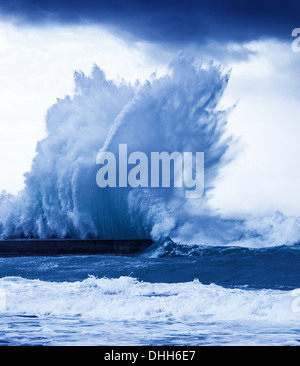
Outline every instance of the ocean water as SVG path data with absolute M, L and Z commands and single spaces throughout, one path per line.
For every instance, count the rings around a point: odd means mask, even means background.
M 298 290 L 300 278 L 300 246 L 281 246 L 264 249 L 254 249 L 234 247 L 189 247 L 167 242 L 159 245 L 159 255 L 157 245 L 134 257 L 104 256 L 75 256 L 8 258 L 0 258 L 0 277 L 1 310 L 0 345 L 6 345 L 187 345 L 300 345 L 300 290 Z
M 76 71 L 74 94 L 58 100 L 46 113 L 47 136 L 37 144 L 36 155 L 25 177 L 25 188 L 16 195 L 0 193 L 0 239 L 27 238 L 82 238 L 124 239 L 151 238 L 156 244 L 136 257 L 90 256 L 0 258 L 0 344 L 7 345 L 299 345 L 300 269 L 300 218 L 287 216 L 279 212 L 271 212 L 267 217 L 256 217 L 253 211 L 248 216 L 224 218 L 210 206 L 215 180 L 219 173 L 234 157 L 230 147 L 237 144 L 226 130 L 229 111 L 220 109 L 219 105 L 231 73 L 213 64 L 203 67 L 180 53 L 170 64 L 167 74 L 159 78 L 154 74 L 146 83 L 115 82 L 107 79 L 99 67 L 95 67 L 89 77 Z M 118 150 L 120 144 L 127 144 L 128 153 L 143 152 L 150 162 L 151 152 L 204 152 L 204 195 L 188 200 L 183 189 L 176 187 L 152 187 L 141 184 L 137 187 L 99 187 L 96 182 L 98 153 L 103 150 L 113 153 L 119 167 Z

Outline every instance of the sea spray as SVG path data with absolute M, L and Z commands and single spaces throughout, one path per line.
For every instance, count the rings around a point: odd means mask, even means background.
M 211 64 L 205 67 L 196 64 L 193 60 L 180 54 L 170 63 L 168 73 L 160 78 L 154 76 L 143 84 L 117 83 L 107 79 L 99 67 L 95 66 L 90 76 L 75 72 L 75 93 L 57 101 L 48 111 L 46 117 L 47 137 L 38 142 L 35 156 L 30 170 L 25 176 L 25 188 L 15 196 L 2 193 L 0 200 L 0 232 L 2 238 L 49 238 L 53 237 L 64 238 L 151 238 L 155 240 L 171 238 L 178 243 L 213 245 L 270 246 L 296 243 L 300 241 L 299 217 L 286 217 L 279 212 L 265 218 L 242 219 L 238 218 L 224 219 L 210 208 L 209 201 L 215 179 L 221 167 L 228 162 L 228 148 L 233 140 L 225 134 L 228 111 L 219 110 L 218 105 L 229 81 L 229 72 L 224 72 L 221 67 Z M 97 155 L 102 151 L 109 151 L 117 157 L 119 146 L 126 144 L 128 154 L 139 151 L 150 159 L 153 152 L 204 153 L 204 191 L 200 198 L 188 199 L 178 187 L 139 187 L 126 186 L 99 188 L 96 179 L 98 170 Z
M 206 69 L 194 65 L 193 60 L 179 55 L 171 62 L 168 74 L 160 78 L 154 78 L 143 85 L 122 83 L 118 84 L 106 79 L 104 73 L 95 65 L 90 78 L 81 73 L 75 73 L 76 88 L 74 97 L 67 96 L 49 109 L 46 117 L 47 137 L 38 143 L 36 156 L 33 160 L 31 170 L 26 174 L 25 189 L 7 203 L 1 206 L 2 237 L 72 237 L 129 238 L 167 235 L 177 224 L 176 212 L 180 204 L 184 212 L 185 197 L 181 197 L 172 189 L 145 189 L 128 187 L 115 189 L 100 189 L 96 183 L 96 175 L 97 171 L 96 158 L 98 152 L 105 147 L 116 153 L 120 143 L 127 143 L 128 152 L 141 151 L 148 156 L 154 151 L 205 152 L 205 188 L 208 190 L 224 157 L 229 141 L 222 138 L 226 122 L 226 112 L 217 111 L 216 107 L 228 82 L 229 74 L 222 72 L 221 68 L 211 65 Z M 201 197 L 199 201 L 206 199 Z

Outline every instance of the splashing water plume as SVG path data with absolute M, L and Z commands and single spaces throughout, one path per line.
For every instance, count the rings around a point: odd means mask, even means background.
M 221 111 L 217 107 L 229 81 L 229 73 L 212 64 L 205 68 L 194 64 L 193 59 L 188 59 L 180 54 L 169 64 L 169 73 L 159 79 L 155 76 L 143 84 L 116 83 L 107 79 L 102 71 L 95 65 L 90 78 L 81 73 L 75 72 L 76 89 L 73 97 L 67 96 L 49 109 L 46 117 L 47 137 L 39 142 L 30 172 L 26 173 L 25 188 L 16 196 L 0 195 L 0 232 L 2 238 L 31 237 L 48 238 L 55 237 L 90 238 L 141 238 L 150 237 L 156 240 L 169 237 L 177 242 L 216 245 L 228 244 L 258 246 L 292 243 L 300 239 L 299 218 L 286 218 L 280 214 L 258 221 L 227 220 L 219 218 L 209 207 L 209 193 L 213 187 L 213 182 L 220 168 L 229 160 L 226 153 L 232 139 L 224 137 L 228 111 Z M 198 199 L 186 199 L 175 188 L 99 188 L 96 183 L 97 166 L 96 159 L 98 152 L 103 148 L 116 154 L 120 144 L 127 144 L 129 153 L 142 150 L 149 157 L 152 151 L 204 152 L 204 195 Z M 288 225 L 289 229 L 286 237 L 282 234 Z

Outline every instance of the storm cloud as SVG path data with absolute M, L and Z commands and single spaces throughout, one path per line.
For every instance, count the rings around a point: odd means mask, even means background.
M 219 0 L 202 1 L 196 0 L 154 0 L 150 1 L 130 0 L 77 0 L 69 1 L 47 0 L 43 1 L 33 0 L 27 0 L 21 1 L 9 0 L 0 2 L 0 14 L 2 18 L 12 20 L 18 23 L 43 24 L 47 23 L 72 24 L 98 24 L 106 26 L 115 32 L 152 42 L 171 43 L 178 43 L 189 42 L 202 44 L 211 40 L 241 42 L 263 38 L 269 38 L 290 39 L 292 29 L 299 26 L 300 2 L 295 0 L 283 1 L 272 1 L 268 0 L 263 2 L 258 0 L 246 1 L 231 0 L 227 1 Z

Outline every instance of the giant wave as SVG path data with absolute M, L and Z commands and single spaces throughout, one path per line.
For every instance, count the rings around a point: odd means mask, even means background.
M 101 69 L 95 66 L 90 77 L 80 72 L 75 73 L 75 94 L 59 100 L 49 109 L 46 117 L 47 137 L 38 143 L 31 169 L 25 176 L 25 188 L 15 196 L 2 193 L 0 197 L 0 238 L 67 238 L 151 238 L 156 241 L 171 238 L 176 242 L 206 245 L 271 246 L 296 243 L 300 241 L 299 217 L 287 217 L 278 212 L 269 217 L 245 219 L 224 219 L 210 208 L 209 198 L 213 190 L 214 181 L 221 167 L 230 160 L 228 149 L 232 140 L 226 133 L 226 123 L 229 111 L 219 110 L 218 105 L 229 81 L 230 73 L 213 64 L 206 66 L 196 65 L 194 60 L 180 54 L 169 64 L 169 72 L 160 78 L 152 75 L 150 80 L 142 84 L 137 82 L 133 85 L 124 81 L 118 83 L 107 79 Z M 128 152 L 141 151 L 149 155 L 151 151 L 204 151 L 205 193 L 200 199 L 185 199 L 176 190 L 159 188 L 99 188 L 96 183 L 97 166 L 96 155 L 103 148 L 116 153 L 121 143 L 128 144 Z

